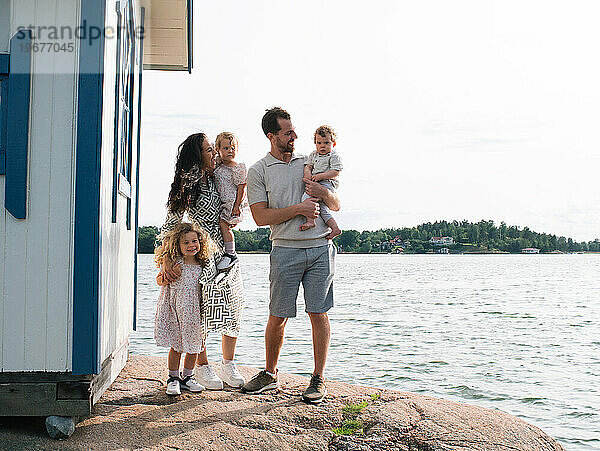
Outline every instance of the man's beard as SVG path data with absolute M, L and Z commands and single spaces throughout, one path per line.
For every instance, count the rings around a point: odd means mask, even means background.
M 282 153 L 293 153 L 294 149 L 294 143 L 293 141 L 290 143 L 288 143 L 279 147 Z

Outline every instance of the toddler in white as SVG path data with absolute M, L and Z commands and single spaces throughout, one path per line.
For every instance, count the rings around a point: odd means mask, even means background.
M 222 208 L 219 223 L 224 242 L 225 254 L 217 266 L 220 271 L 229 269 L 237 260 L 234 237 L 231 228 L 243 220 L 242 213 L 248 205 L 245 195 L 247 172 L 244 164 L 236 162 L 238 147 L 238 141 L 234 134 L 227 132 L 221 132 L 216 139 L 215 146 L 218 153 L 220 163 L 214 171 L 214 180 L 222 202 Z

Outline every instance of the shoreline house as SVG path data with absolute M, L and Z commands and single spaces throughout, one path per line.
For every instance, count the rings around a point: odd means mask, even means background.
M 526 254 L 538 254 L 540 253 L 540 249 L 534 248 L 525 248 L 521 250 L 521 253 Z
M 191 41 L 191 0 L 0 0 L 0 202 L 4 203 L 0 217 L 0 416 L 59 416 L 76 417 L 85 415 L 126 364 L 130 331 L 135 327 L 139 168 L 142 68 L 191 71 L 192 62 Z
M 383 241 L 379 246 L 380 250 L 389 252 L 400 253 L 404 251 L 404 247 L 408 246 L 410 244 L 407 242 L 403 242 L 399 235 L 387 241 Z
M 451 237 L 446 236 L 442 237 L 433 237 L 428 241 L 431 243 L 436 246 L 445 246 L 454 245 L 455 243 L 453 238 Z

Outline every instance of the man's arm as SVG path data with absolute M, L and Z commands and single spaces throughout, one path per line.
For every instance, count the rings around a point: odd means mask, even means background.
M 331 170 L 316 174 L 312 176 L 312 180 L 315 181 L 327 180 L 332 179 L 339 176 L 340 172 L 339 170 L 335 170 L 331 169 Z
M 336 193 L 332 192 L 318 183 L 308 179 L 304 177 L 303 181 L 305 182 L 305 190 L 307 194 L 313 198 L 316 198 L 323 201 L 331 211 L 340 211 L 340 202 L 339 198 Z
M 259 202 L 255 203 L 250 206 L 253 218 L 258 226 L 276 225 L 284 222 L 298 215 L 306 216 L 308 218 L 316 218 L 320 215 L 318 199 L 311 197 L 300 203 L 284 208 L 269 208 L 267 202 Z
M 311 178 L 312 174 L 313 166 L 309 164 L 305 164 L 304 169 L 304 177 L 307 178 Z

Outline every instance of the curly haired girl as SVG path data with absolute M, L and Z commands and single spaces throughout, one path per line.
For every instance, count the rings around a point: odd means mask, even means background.
M 169 347 L 168 365 L 169 373 L 166 392 L 169 395 L 179 395 L 182 389 L 197 392 L 204 390 L 204 386 L 197 382 L 193 373 L 197 355 L 203 351 L 205 347 L 200 304 L 199 285 L 198 281 L 204 267 L 216 252 L 216 246 L 206 231 L 192 223 L 180 223 L 166 235 L 161 246 L 155 250 L 155 259 L 157 266 L 161 266 L 166 256 L 173 262 L 178 262 L 181 274 L 177 280 L 169 284 L 164 279 L 162 273 L 157 276 L 157 282 L 161 287 L 155 320 L 155 338 L 158 346 Z M 179 373 L 181 353 L 186 353 L 183 371 Z

